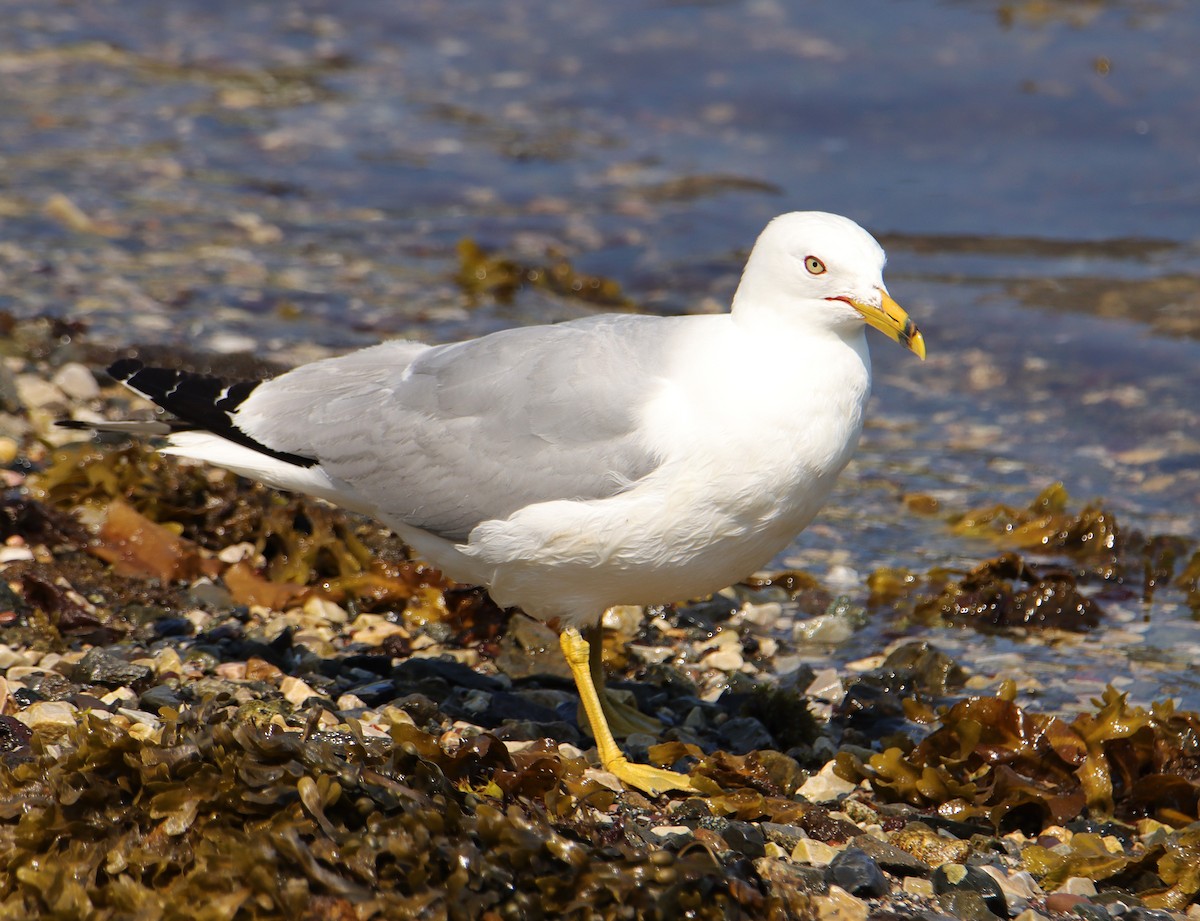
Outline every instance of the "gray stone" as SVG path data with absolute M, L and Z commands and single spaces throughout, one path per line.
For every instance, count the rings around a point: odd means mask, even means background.
M 154 672 L 149 666 L 129 663 L 99 647 L 94 647 L 77 663 L 72 673 L 73 680 L 82 684 L 94 684 L 113 688 L 129 686 L 148 679 Z
M 1007 917 L 1007 907 L 1004 895 L 998 883 L 988 874 L 977 867 L 958 864 L 944 864 L 934 871 L 932 878 L 935 894 L 947 896 L 951 896 L 963 893 L 974 893 L 980 898 L 988 911 L 1002 917 Z
M 753 717 L 738 717 L 726 721 L 718 731 L 718 737 L 721 744 L 734 754 L 742 755 L 757 750 L 775 748 L 775 741 L 762 722 Z
M 801 828 L 794 825 L 769 822 L 762 822 L 760 827 L 767 841 L 776 843 L 790 852 L 802 838 L 808 837 Z
M 932 868 L 923 861 L 903 850 L 868 833 L 854 838 L 854 845 L 872 857 L 881 868 L 898 876 L 928 876 Z
M 168 685 L 155 685 L 139 695 L 139 703 L 140 707 L 152 713 L 157 713 L 161 707 L 178 708 L 184 703 L 183 699 L 175 689 Z
M 875 898 L 885 895 L 889 888 L 888 880 L 874 859 L 861 848 L 854 846 L 844 850 L 837 855 L 826 869 L 826 878 L 830 885 L 837 885 L 852 895 L 867 898 Z
M 742 821 L 731 821 L 721 834 L 731 849 L 753 859 L 765 856 L 765 844 L 766 840 L 763 832 L 754 824 Z

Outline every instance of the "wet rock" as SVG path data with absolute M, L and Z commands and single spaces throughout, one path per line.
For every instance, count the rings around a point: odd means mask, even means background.
M 30 727 L 15 717 L 5 715 L 0 717 L 0 754 L 16 751 L 21 749 L 28 745 L 32 735 Z
M 154 621 L 151 625 L 152 637 L 158 639 L 187 636 L 191 636 L 195 631 L 195 625 L 185 617 L 164 617 Z
M 51 379 L 52 383 L 69 398 L 76 401 L 87 401 L 97 398 L 100 394 L 99 387 L 91 370 L 87 367 L 77 362 L 68 362 L 60 367 Z
M 496 679 L 482 674 L 466 666 L 447 658 L 412 658 L 401 663 L 393 669 L 391 676 L 398 696 L 411 693 L 422 693 L 436 700 L 441 700 L 448 696 L 452 688 L 463 688 L 490 691 L 502 690 L 503 684 Z
M 873 858 L 881 868 L 899 876 L 926 876 L 932 871 L 930 866 L 902 849 L 869 834 L 863 834 L 854 838 L 854 846 Z
M 876 861 L 859 847 L 849 847 L 837 855 L 826 869 L 826 877 L 830 884 L 839 886 L 852 895 L 868 898 L 883 896 L 889 890 L 889 883 Z
M 37 695 L 37 699 L 54 701 L 67 699 L 79 694 L 80 686 L 57 672 L 49 671 L 32 674 L 24 680 L 26 686 L 25 690 L 32 692 Z
M 808 918 L 812 916 L 814 905 L 813 896 L 826 894 L 829 890 L 821 870 L 810 867 L 794 865 L 782 860 L 770 858 L 760 858 L 754 862 L 754 866 L 762 880 L 770 886 L 773 892 L 777 893 L 786 910 L 785 918 Z
M 551 739 L 560 743 L 583 744 L 583 735 L 575 726 L 562 720 L 542 722 L 537 722 L 530 720 L 507 720 L 493 730 L 497 738 L 508 741 L 532 741 L 542 739 Z
M 1070 877 L 1063 884 L 1058 891 L 1091 897 L 1097 895 L 1097 888 L 1094 881 L 1085 877 Z
M 819 773 L 809 778 L 797 791 L 803 797 L 811 802 L 820 803 L 833 801 L 857 788 L 857 784 L 843 779 L 835 773 L 836 761 L 831 761 L 824 765 Z
M 418 693 L 410 693 L 398 698 L 393 701 L 393 705 L 405 712 L 411 717 L 416 724 L 420 725 L 435 718 L 438 712 L 438 704 L 426 695 Z
M 981 866 L 981 870 L 991 876 L 1003 893 L 1009 916 L 1015 915 L 1026 909 L 1031 901 L 1044 897 L 1044 893 L 1028 871 L 1008 873 L 994 866 Z
M 763 832 L 758 826 L 748 822 L 738 821 L 731 821 L 721 834 L 731 849 L 736 851 L 752 859 L 764 856 L 766 839 Z
M 65 701 L 37 701 L 15 715 L 17 719 L 30 729 L 35 731 L 50 728 L 57 728 L 61 729 L 73 727 L 78 720 L 78 709 L 72 704 Z
M 814 903 L 817 909 L 818 917 L 823 921 L 866 921 L 869 915 L 868 906 L 861 900 L 837 887 L 830 887 L 829 894 L 814 897 Z
M 834 816 L 826 809 L 822 807 L 818 807 L 807 810 L 799 821 L 801 828 L 812 838 L 825 842 L 842 842 L 859 837 L 864 833 L 856 824 Z
M 490 729 L 510 720 L 550 723 L 559 721 L 559 714 L 554 710 L 527 699 L 518 693 L 502 691 L 490 692 L 478 689 L 455 688 L 442 704 L 441 709 L 451 717 L 466 720 Z
M 78 683 L 117 687 L 134 685 L 151 677 L 153 671 L 149 666 L 129 663 L 99 647 L 94 647 L 78 662 L 72 672 L 72 678 Z
M 752 751 L 773 748 L 776 744 L 773 737 L 760 720 L 753 717 L 735 717 L 722 724 L 718 730 L 718 738 L 721 744 L 733 754 L 746 754 Z
M 157 713 L 159 709 L 165 707 L 175 709 L 183 705 L 184 699 L 180 693 L 169 685 L 164 684 L 152 687 L 143 692 L 138 699 L 141 708 L 152 713 Z
M 977 867 L 960 864 L 944 864 L 935 870 L 932 877 L 934 892 L 939 895 L 950 895 L 966 892 L 975 893 L 981 898 L 989 911 L 1001 916 L 1006 916 L 1006 905 L 1004 895 L 996 881 L 988 874 Z
M 807 836 L 801 828 L 795 825 L 763 822 L 760 827 L 767 841 L 776 843 L 789 852 L 794 848 L 799 841 Z
M 376 706 L 393 701 L 397 697 L 398 689 L 396 683 L 389 679 L 383 679 L 363 684 L 354 686 L 347 692 L 354 695 L 370 706 Z
M 951 916 L 959 921 L 994 921 L 998 916 L 990 910 L 986 901 L 979 893 L 964 889 L 938 895 L 938 902 Z
M 1063 892 L 1055 892 L 1048 895 L 1045 900 L 1045 906 L 1047 911 L 1060 913 L 1073 912 L 1081 905 L 1088 904 L 1089 900 L 1084 896 Z
M 931 866 L 953 863 L 961 863 L 970 854 L 970 846 L 968 842 L 938 835 L 927 827 L 917 824 L 911 824 L 905 828 L 892 834 L 889 839 L 890 843 L 912 855 L 922 862 Z
M 829 845 L 810 838 L 802 838 L 792 850 L 791 859 L 797 862 L 819 867 L 827 867 L 837 855 L 837 851 Z

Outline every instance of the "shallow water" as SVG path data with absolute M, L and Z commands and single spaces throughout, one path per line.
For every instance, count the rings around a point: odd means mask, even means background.
M 587 305 L 527 290 L 509 304 L 469 301 L 454 281 L 456 241 L 466 236 L 535 262 L 560 251 L 581 270 L 613 277 L 644 310 L 720 310 L 734 288 L 743 255 L 769 216 L 798 207 L 834 210 L 855 217 L 886 242 L 890 289 L 926 331 L 930 358 L 923 364 L 878 339 L 872 423 L 830 510 L 783 559 L 821 572 L 978 561 L 996 548 L 951 536 L 942 517 L 905 513 L 902 493 L 931 493 L 947 515 L 1003 500 L 1022 504 L 1059 478 L 1078 500 L 1101 497 L 1128 528 L 1200 538 L 1200 280 L 1200 9 L 1188 2 L 905 2 L 526 3 L 132 3 L 79 5 L 8 2 L 0 34 L 0 308 L 21 316 L 49 313 L 86 320 L 93 339 L 255 351 L 290 362 L 400 334 L 437 340 L 589 312 Z M 1094 640 L 1055 650 L 1017 642 L 1018 659 L 1049 673 L 1067 663 L 1112 678 L 1112 651 L 1122 649 L 1138 697 L 1171 692 L 1200 707 L 1186 673 L 1200 651 L 1200 631 L 1168 595 L 1149 610 L 1116 610 L 1112 617 L 1136 625 L 1137 643 Z M 946 632 L 933 638 L 983 670 L 1013 652 L 1013 641 Z M 66 195 L 92 222 L 81 230 L 42 209 L 54 195 Z

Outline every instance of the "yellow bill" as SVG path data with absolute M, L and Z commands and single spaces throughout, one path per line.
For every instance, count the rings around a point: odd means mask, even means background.
M 861 313 L 868 324 L 909 349 L 924 361 L 926 354 L 925 344 L 922 334 L 908 315 L 886 292 L 881 291 L 881 303 L 877 306 L 854 300 L 850 301 L 851 305 Z

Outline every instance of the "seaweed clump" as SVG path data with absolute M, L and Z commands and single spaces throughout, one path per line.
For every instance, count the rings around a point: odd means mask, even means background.
M 1200 612 L 1200 554 L 1189 539 L 1168 535 L 1146 536 L 1137 531 L 1123 531 L 1112 512 L 1093 502 L 1072 513 L 1068 495 L 1061 482 L 1044 489 L 1025 509 L 1001 503 L 968 511 L 950 522 L 952 530 L 959 535 L 988 538 L 1010 549 L 968 571 L 936 567 L 923 576 L 901 569 L 880 569 L 869 575 L 870 605 L 925 624 L 969 626 L 984 631 L 1053 629 L 1085 633 L 1103 622 L 1106 602 L 1136 600 L 1149 604 L 1163 586 L 1180 589 L 1185 603 L 1195 612 Z
M 1200 819 L 1196 806 L 1200 797 L 1200 715 L 1176 712 L 1169 700 L 1147 709 L 1130 705 L 1126 696 L 1109 687 L 1095 704 L 1096 713 L 1082 713 L 1069 722 L 1059 717 L 1034 713 L 1014 703 L 1011 685 L 993 697 L 969 697 L 937 713 L 934 731 L 914 746 L 895 746 L 861 761 L 847 754 L 839 756 L 839 769 L 845 778 L 867 779 L 875 790 L 889 799 L 936 808 L 940 814 L 962 818 L 985 817 L 997 830 L 1018 828 L 1035 832 L 1049 824 L 1064 824 L 1078 818 L 1137 820 L 1147 818 L 1181 828 Z
M 358 518 L 307 497 L 283 494 L 223 471 L 181 462 L 136 444 L 101 451 L 89 443 L 58 449 L 45 469 L 29 479 L 32 493 L 53 509 L 82 512 L 99 524 L 94 537 L 78 542 L 89 553 L 113 565 L 119 575 L 156 579 L 165 584 L 205 577 L 222 579 L 235 602 L 281 609 L 315 595 L 364 610 L 389 608 L 449 585 L 435 570 L 407 559 L 407 551 L 397 539 Z
M 0 865 L 0 912 L 4 917 L 175 918 L 224 919 L 428 917 L 609 917 L 630 909 L 642 917 L 737 918 L 744 908 L 765 903 L 758 886 L 742 885 L 703 849 L 677 854 L 607 839 L 602 827 L 581 822 L 582 814 L 613 799 L 610 793 L 579 777 L 580 767 L 545 751 L 512 756 L 494 739 L 480 737 L 451 755 L 416 727 L 396 721 L 389 740 L 367 739 L 353 725 L 348 732 L 308 732 L 236 719 L 230 708 L 210 704 L 199 712 L 166 712 L 158 731 L 139 737 L 121 717 L 90 716 L 52 741 L 39 731 L 22 754 L 0 757 Z
M 1060 569 L 1047 572 L 1035 568 L 1012 552 L 983 563 L 958 581 L 947 582 L 937 596 L 918 602 L 913 613 L 919 621 L 927 623 L 944 622 L 983 629 L 1026 628 L 1053 628 L 1079 632 L 1084 632 L 1099 625 L 1102 614 L 1100 605 L 1079 591 L 1075 578 L 1070 572 Z
M 562 254 L 550 251 L 544 264 L 534 264 L 489 252 L 472 239 L 465 238 L 457 244 L 459 263 L 456 279 L 462 290 L 473 299 L 487 296 L 505 304 L 510 303 L 522 289 L 535 289 L 547 291 L 558 296 L 608 308 L 631 309 L 634 305 L 614 279 L 579 272 Z

